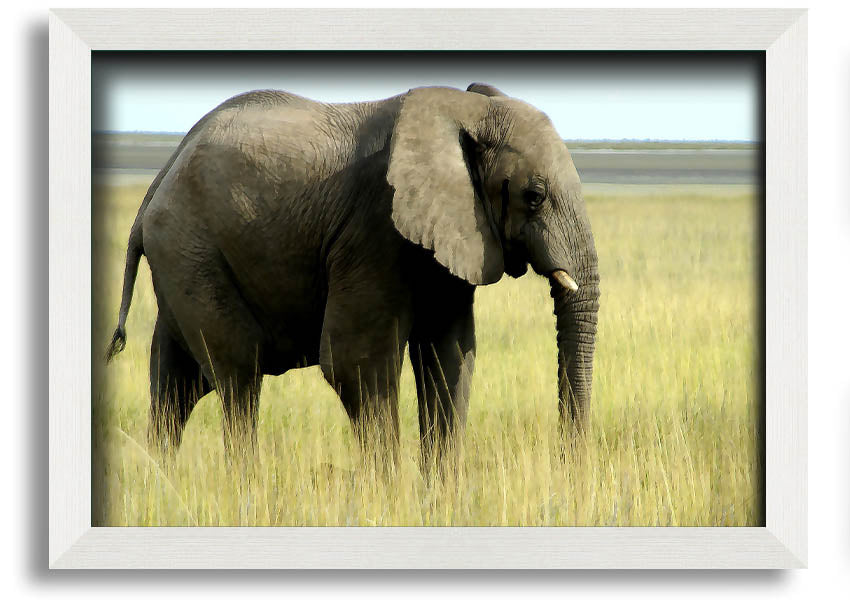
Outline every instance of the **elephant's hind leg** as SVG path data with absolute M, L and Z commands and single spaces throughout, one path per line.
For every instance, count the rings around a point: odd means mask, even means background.
M 166 305 L 188 348 L 210 385 L 219 392 L 223 412 L 225 449 L 229 456 L 235 452 L 249 455 L 256 446 L 256 431 L 260 384 L 260 354 L 264 340 L 264 332 L 247 303 L 232 269 L 219 250 L 208 246 L 203 241 L 181 232 L 179 248 L 168 247 L 165 243 L 146 243 L 157 296 L 161 306 Z
M 184 429 L 192 410 L 200 398 L 211 391 L 211 387 L 204 377 L 200 367 L 193 357 L 183 349 L 177 341 L 172 337 L 162 319 L 158 318 L 156 323 L 151 347 L 150 366 L 150 390 L 151 396 L 149 438 L 149 443 L 164 455 L 173 455 L 179 447 Z

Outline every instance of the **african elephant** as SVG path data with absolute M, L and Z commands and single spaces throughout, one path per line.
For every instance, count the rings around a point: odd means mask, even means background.
M 397 390 L 405 344 L 415 372 L 422 457 L 426 463 L 464 428 L 476 349 L 473 304 L 475 287 L 497 282 L 504 273 L 519 278 L 530 264 L 536 273 L 549 278 L 556 317 L 561 422 L 583 428 L 590 400 L 599 293 L 597 257 L 578 176 L 567 148 L 546 114 L 485 84 L 471 84 L 466 91 L 430 86 L 377 102 L 325 104 L 280 91 L 253 91 L 229 99 L 201 119 L 189 132 L 149 188 L 130 231 L 118 325 L 106 358 L 124 349 L 125 326 L 141 255 L 147 256 L 158 305 L 150 358 L 151 441 L 176 450 L 189 415 L 199 398 L 216 388 L 222 400 L 226 444 L 242 438 L 255 443 L 259 388 L 263 375 L 316 364 L 336 391 L 361 441 L 372 436 L 363 423 L 382 422 L 377 431 L 393 444 L 398 435 Z

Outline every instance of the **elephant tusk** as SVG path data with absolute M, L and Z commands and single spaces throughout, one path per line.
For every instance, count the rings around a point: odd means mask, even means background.
M 579 288 L 579 287 L 572 277 L 562 270 L 556 270 L 551 273 L 551 278 L 558 282 L 561 286 L 575 293 Z

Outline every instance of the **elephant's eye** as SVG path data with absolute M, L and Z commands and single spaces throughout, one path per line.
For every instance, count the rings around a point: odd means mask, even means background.
M 523 194 L 523 198 L 525 202 L 531 210 L 536 210 L 540 208 L 543 204 L 544 198 L 543 194 L 533 190 L 526 190 Z

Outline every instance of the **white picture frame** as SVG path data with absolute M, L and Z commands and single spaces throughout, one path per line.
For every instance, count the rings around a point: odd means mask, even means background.
M 50 568 L 440 568 L 720 568 L 741 569 L 805 567 L 807 559 L 807 17 L 805 10 L 743 9 L 417 10 L 62 9 L 49 12 L 49 564 Z M 756 50 L 766 52 L 765 366 L 766 370 L 766 526 L 739 528 L 115 528 L 91 526 L 91 135 L 91 51 L 102 50 Z

